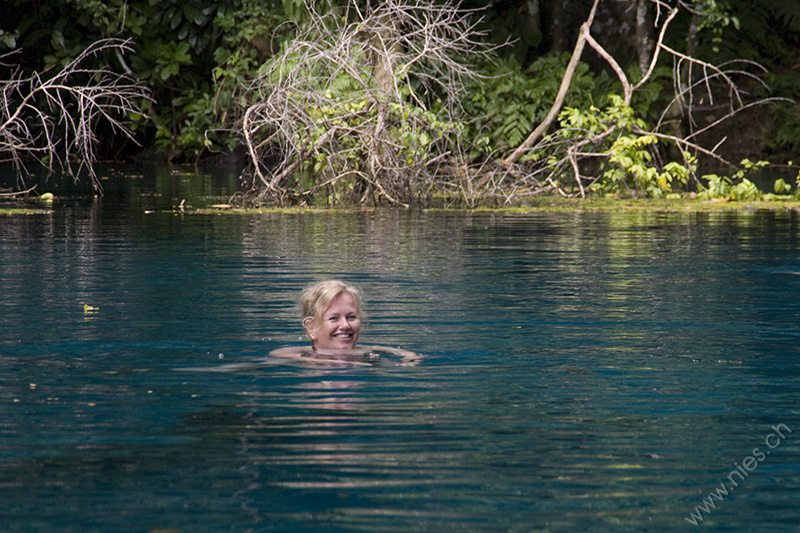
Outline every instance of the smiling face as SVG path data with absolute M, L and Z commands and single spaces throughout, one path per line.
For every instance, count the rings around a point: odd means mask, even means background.
M 354 298 L 347 292 L 341 292 L 321 315 L 312 321 L 306 321 L 306 329 L 311 338 L 314 349 L 318 351 L 331 350 L 342 350 L 353 349 L 358 339 L 361 325 L 360 310 Z

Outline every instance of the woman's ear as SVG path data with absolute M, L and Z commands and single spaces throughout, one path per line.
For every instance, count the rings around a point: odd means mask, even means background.
M 313 340 L 315 340 L 314 332 L 318 329 L 314 327 L 314 321 L 310 317 L 306 317 L 303 321 L 302 324 L 305 330 L 307 335 Z

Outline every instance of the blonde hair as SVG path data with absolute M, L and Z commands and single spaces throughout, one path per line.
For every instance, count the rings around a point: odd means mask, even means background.
M 359 316 L 363 321 L 361 305 L 362 299 L 360 290 L 354 286 L 341 280 L 327 280 L 311 286 L 305 289 L 301 295 L 299 305 L 303 326 L 308 330 L 308 323 L 320 322 L 325 312 L 337 297 L 346 292 L 352 297 L 357 309 Z

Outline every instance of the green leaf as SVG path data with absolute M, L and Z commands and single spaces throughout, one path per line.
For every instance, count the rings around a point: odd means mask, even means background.
M 782 179 L 780 178 L 774 181 L 774 189 L 775 193 L 782 194 L 787 193 L 791 190 L 791 186 Z

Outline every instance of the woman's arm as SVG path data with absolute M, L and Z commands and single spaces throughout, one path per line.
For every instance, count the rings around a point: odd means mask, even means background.
M 370 352 L 382 352 L 402 357 L 401 366 L 412 366 L 425 356 L 421 354 L 398 348 L 376 345 L 368 345 L 366 346 L 357 346 L 355 350 L 339 353 L 335 351 L 331 352 L 315 352 L 312 347 L 294 346 L 279 348 L 271 351 L 268 355 L 274 357 L 299 360 L 297 359 L 302 359 L 307 362 L 312 363 L 347 363 L 357 365 L 364 365 L 368 366 L 372 364 L 358 361 L 349 361 L 345 359 L 336 358 L 337 355 L 364 355 Z
M 418 357 L 422 354 L 420 354 L 403 349 L 377 345 L 373 345 L 369 346 L 364 346 L 360 348 L 371 351 L 386 352 L 403 357 Z
M 402 358 L 399 366 L 416 366 L 420 360 L 426 357 L 422 354 L 403 349 L 377 345 L 363 347 L 371 351 L 381 352 L 385 352 L 399 356 Z
M 326 363 L 371 366 L 371 364 L 363 362 L 344 359 L 336 358 L 337 353 L 327 353 L 323 352 L 321 356 L 310 347 L 295 346 L 281 348 L 274 350 L 269 353 L 269 357 L 276 357 L 299 360 L 302 359 L 305 363 L 316 364 Z
M 271 357 L 294 358 L 298 358 L 306 354 L 312 353 L 313 351 L 312 347 L 294 346 L 275 349 L 267 354 Z

